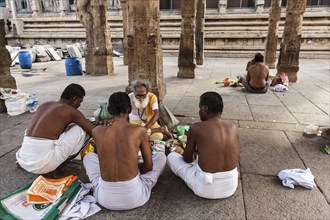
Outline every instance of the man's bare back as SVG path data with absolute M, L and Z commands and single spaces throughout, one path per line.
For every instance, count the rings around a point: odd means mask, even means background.
M 237 166 L 238 156 L 238 139 L 238 130 L 235 124 L 229 121 L 226 121 L 216 117 L 195 124 L 190 127 L 188 134 L 188 143 L 190 143 L 197 148 L 198 152 L 198 163 L 201 168 L 204 172 L 216 173 L 217 172 L 229 171 L 233 169 Z M 188 151 L 184 151 L 184 156 L 185 160 L 190 158 L 191 152 L 191 147 L 187 146 Z
M 130 180 L 137 176 L 138 172 L 145 173 L 152 170 L 153 163 L 152 162 L 152 156 L 146 129 L 140 126 L 130 124 L 125 117 L 118 118 L 117 116 L 110 127 L 105 127 L 99 126 L 93 129 L 93 135 L 97 148 L 100 164 L 101 177 L 105 181 L 112 182 L 125 181 Z M 140 149 L 143 157 L 144 163 L 138 168 L 138 152 Z
M 84 129 L 87 133 L 91 134 L 91 131 L 93 127 L 84 116 L 81 112 L 72 106 L 64 102 L 60 101 L 50 101 L 52 102 L 47 102 L 39 106 L 37 110 L 34 114 L 27 128 L 26 133 L 27 136 L 43 138 L 51 139 L 53 140 L 58 139 L 61 134 L 67 129 L 69 124 L 73 123 L 77 124 Z
M 257 62 L 249 67 L 248 70 L 247 77 L 249 80 L 249 85 L 254 88 L 261 88 L 265 87 L 266 84 L 268 79 L 269 74 L 269 70 L 267 66 L 262 63 Z

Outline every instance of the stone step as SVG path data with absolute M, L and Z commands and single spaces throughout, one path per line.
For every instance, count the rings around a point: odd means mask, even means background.
M 259 46 L 255 46 L 253 45 L 249 46 L 245 46 L 243 47 L 239 45 L 221 45 L 223 46 L 205 44 L 204 46 L 204 50 L 209 51 L 250 51 L 257 50 L 262 51 L 266 48 L 263 45 Z M 313 52 L 318 52 L 322 53 L 326 52 L 330 54 L 330 46 L 320 46 L 322 45 L 316 46 L 302 45 L 300 49 L 300 51 L 308 51 L 306 52 L 313 50 Z M 179 46 L 162 44 L 164 45 L 162 45 L 163 50 L 179 50 Z M 281 48 L 278 46 L 277 50 L 279 50 Z
M 251 58 L 251 54 L 252 56 L 254 54 L 256 50 L 248 51 L 236 51 L 226 50 L 228 51 L 223 50 L 219 51 L 205 50 L 204 52 L 204 56 L 209 57 L 224 57 L 228 58 L 237 57 L 244 57 Z M 323 52 L 314 51 L 316 52 L 306 51 L 301 51 L 300 54 L 300 58 L 311 59 L 330 59 L 330 52 L 326 52 L 322 51 Z M 178 56 L 178 50 L 171 50 L 163 49 L 163 55 L 166 56 Z M 278 56 L 280 54 L 277 54 L 277 58 Z

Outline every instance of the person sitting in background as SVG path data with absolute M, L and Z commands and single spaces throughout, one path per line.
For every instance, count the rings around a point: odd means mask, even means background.
M 149 91 L 149 83 L 141 80 L 136 80 L 131 83 L 131 88 L 133 92 L 128 94 L 131 102 L 132 110 L 129 115 L 130 123 L 140 125 L 146 128 L 149 136 L 149 140 L 163 140 L 163 134 L 164 134 L 171 139 L 172 135 L 169 131 L 166 125 L 161 127 L 157 122 L 159 115 L 158 100 L 156 95 Z
M 266 93 L 271 83 L 271 79 L 270 81 L 268 81 L 269 75 L 269 70 L 267 66 L 263 64 L 264 58 L 262 54 L 260 53 L 256 53 L 254 59 L 250 61 L 249 61 L 246 67 L 247 72 L 246 76 L 239 76 L 238 82 L 241 82 L 244 86 L 247 92 L 248 91 L 254 93 Z
M 199 113 L 201 121 L 190 126 L 187 136 L 187 143 L 182 157 L 179 153 L 171 152 L 167 158 L 167 163 L 171 170 L 178 176 L 183 179 L 190 189 L 199 197 L 210 199 L 217 199 L 226 198 L 234 194 L 237 188 L 238 182 L 238 173 L 237 169 L 239 138 L 237 125 L 230 121 L 220 119 L 223 109 L 223 102 L 221 96 L 215 92 L 207 92 L 201 95 L 199 105 Z M 197 158 L 194 157 L 196 149 L 199 152 Z
M 83 87 L 77 84 L 72 83 L 65 88 L 59 101 L 52 101 L 44 103 L 38 107 L 27 127 L 21 148 L 16 153 L 16 158 L 19 165 L 29 172 L 36 174 L 45 174 L 55 170 L 61 165 L 64 166 L 79 153 L 86 139 L 86 133 L 91 136 L 93 126 L 78 109 L 83 101 L 85 95 L 85 91 Z
M 131 111 L 131 107 L 130 100 L 127 94 L 123 92 L 118 92 L 110 95 L 108 110 L 113 117 L 113 121 L 111 126 L 98 126 L 93 129 L 93 134 L 98 154 L 92 152 L 88 153 L 84 156 L 83 161 L 88 176 L 93 185 L 94 190 L 94 194 L 99 204 L 108 209 L 113 210 L 126 210 L 135 208 L 143 205 L 149 200 L 151 193 L 151 189 L 154 187 L 166 164 L 166 157 L 164 153 L 160 152 L 152 154 L 148 139 L 147 132 L 143 127 L 131 124 L 128 116 Z M 142 151 L 143 163 L 138 163 L 138 151 Z

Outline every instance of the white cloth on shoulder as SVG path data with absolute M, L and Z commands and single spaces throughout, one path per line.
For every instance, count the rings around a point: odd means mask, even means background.
M 212 199 L 218 199 L 225 198 L 229 197 L 234 194 L 237 188 L 238 182 L 238 173 L 237 168 L 232 169 L 234 170 L 224 172 L 210 173 L 202 171 L 198 164 L 198 161 L 196 160 L 191 163 L 186 163 L 183 159 L 182 155 L 175 152 L 173 152 L 168 155 L 167 160 L 167 164 L 176 175 L 183 179 L 189 188 L 198 196 L 203 198 Z
M 113 210 L 127 210 L 135 208 L 144 205 L 149 199 L 151 194 L 151 190 L 155 185 L 159 177 L 162 173 L 165 167 L 166 163 L 166 157 L 164 153 L 159 152 L 152 155 L 153 165 L 153 170 L 144 174 L 139 174 L 134 178 L 128 181 L 110 182 L 105 181 L 101 179 L 100 172 L 98 155 L 94 153 L 89 153 L 85 155 L 83 161 L 86 172 L 89 178 L 93 185 L 94 194 L 99 204 L 108 209 Z
M 57 140 L 53 140 L 42 138 L 32 137 L 28 136 L 24 136 L 23 142 L 21 147 L 16 153 L 16 158 L 20 166 L 29 172 L 36 174 L 44 174 L 50 172 L 54 170 L 66 160 L 71 156 L 79 152 L 83 145 L 86 137 L 86 133 L 79 125 L 74 125 L 72 128 L 65 132 L 63 132 Z
M 278 177 L 282 180 L 282 184 L 285 186 L 290 188 L 294 188 L 294 185 L 300 185 L 304 187 L 309 189 L 313 189 L 316 185 L 314 181 L 314 177 L 309 168 L 305 169 L 307 170 L 299 169 L 286 169 L 279 172 Z

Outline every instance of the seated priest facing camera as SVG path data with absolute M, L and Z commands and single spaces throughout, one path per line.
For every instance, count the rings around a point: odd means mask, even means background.
M 150 141 L 158 140 L 162 140 L 164 138 L 163 134 L 165 134 L 168 138 L 172 138 L 172 134 L 169 131 L 166 125 L 161 126 L 156 122 L 159 118 L 159 113 L 160 115 L 158 104 L 158 99 L 156 95 L 149 91 L 150 86 L 148 82 L 141 80 L 136 80 L 131 83 L 131 88 L 133 92 L 128 94 L 131 102 L 132 110 L 129 115 L 130 123 L 139 125 L 145 128 L 147 131 Z

